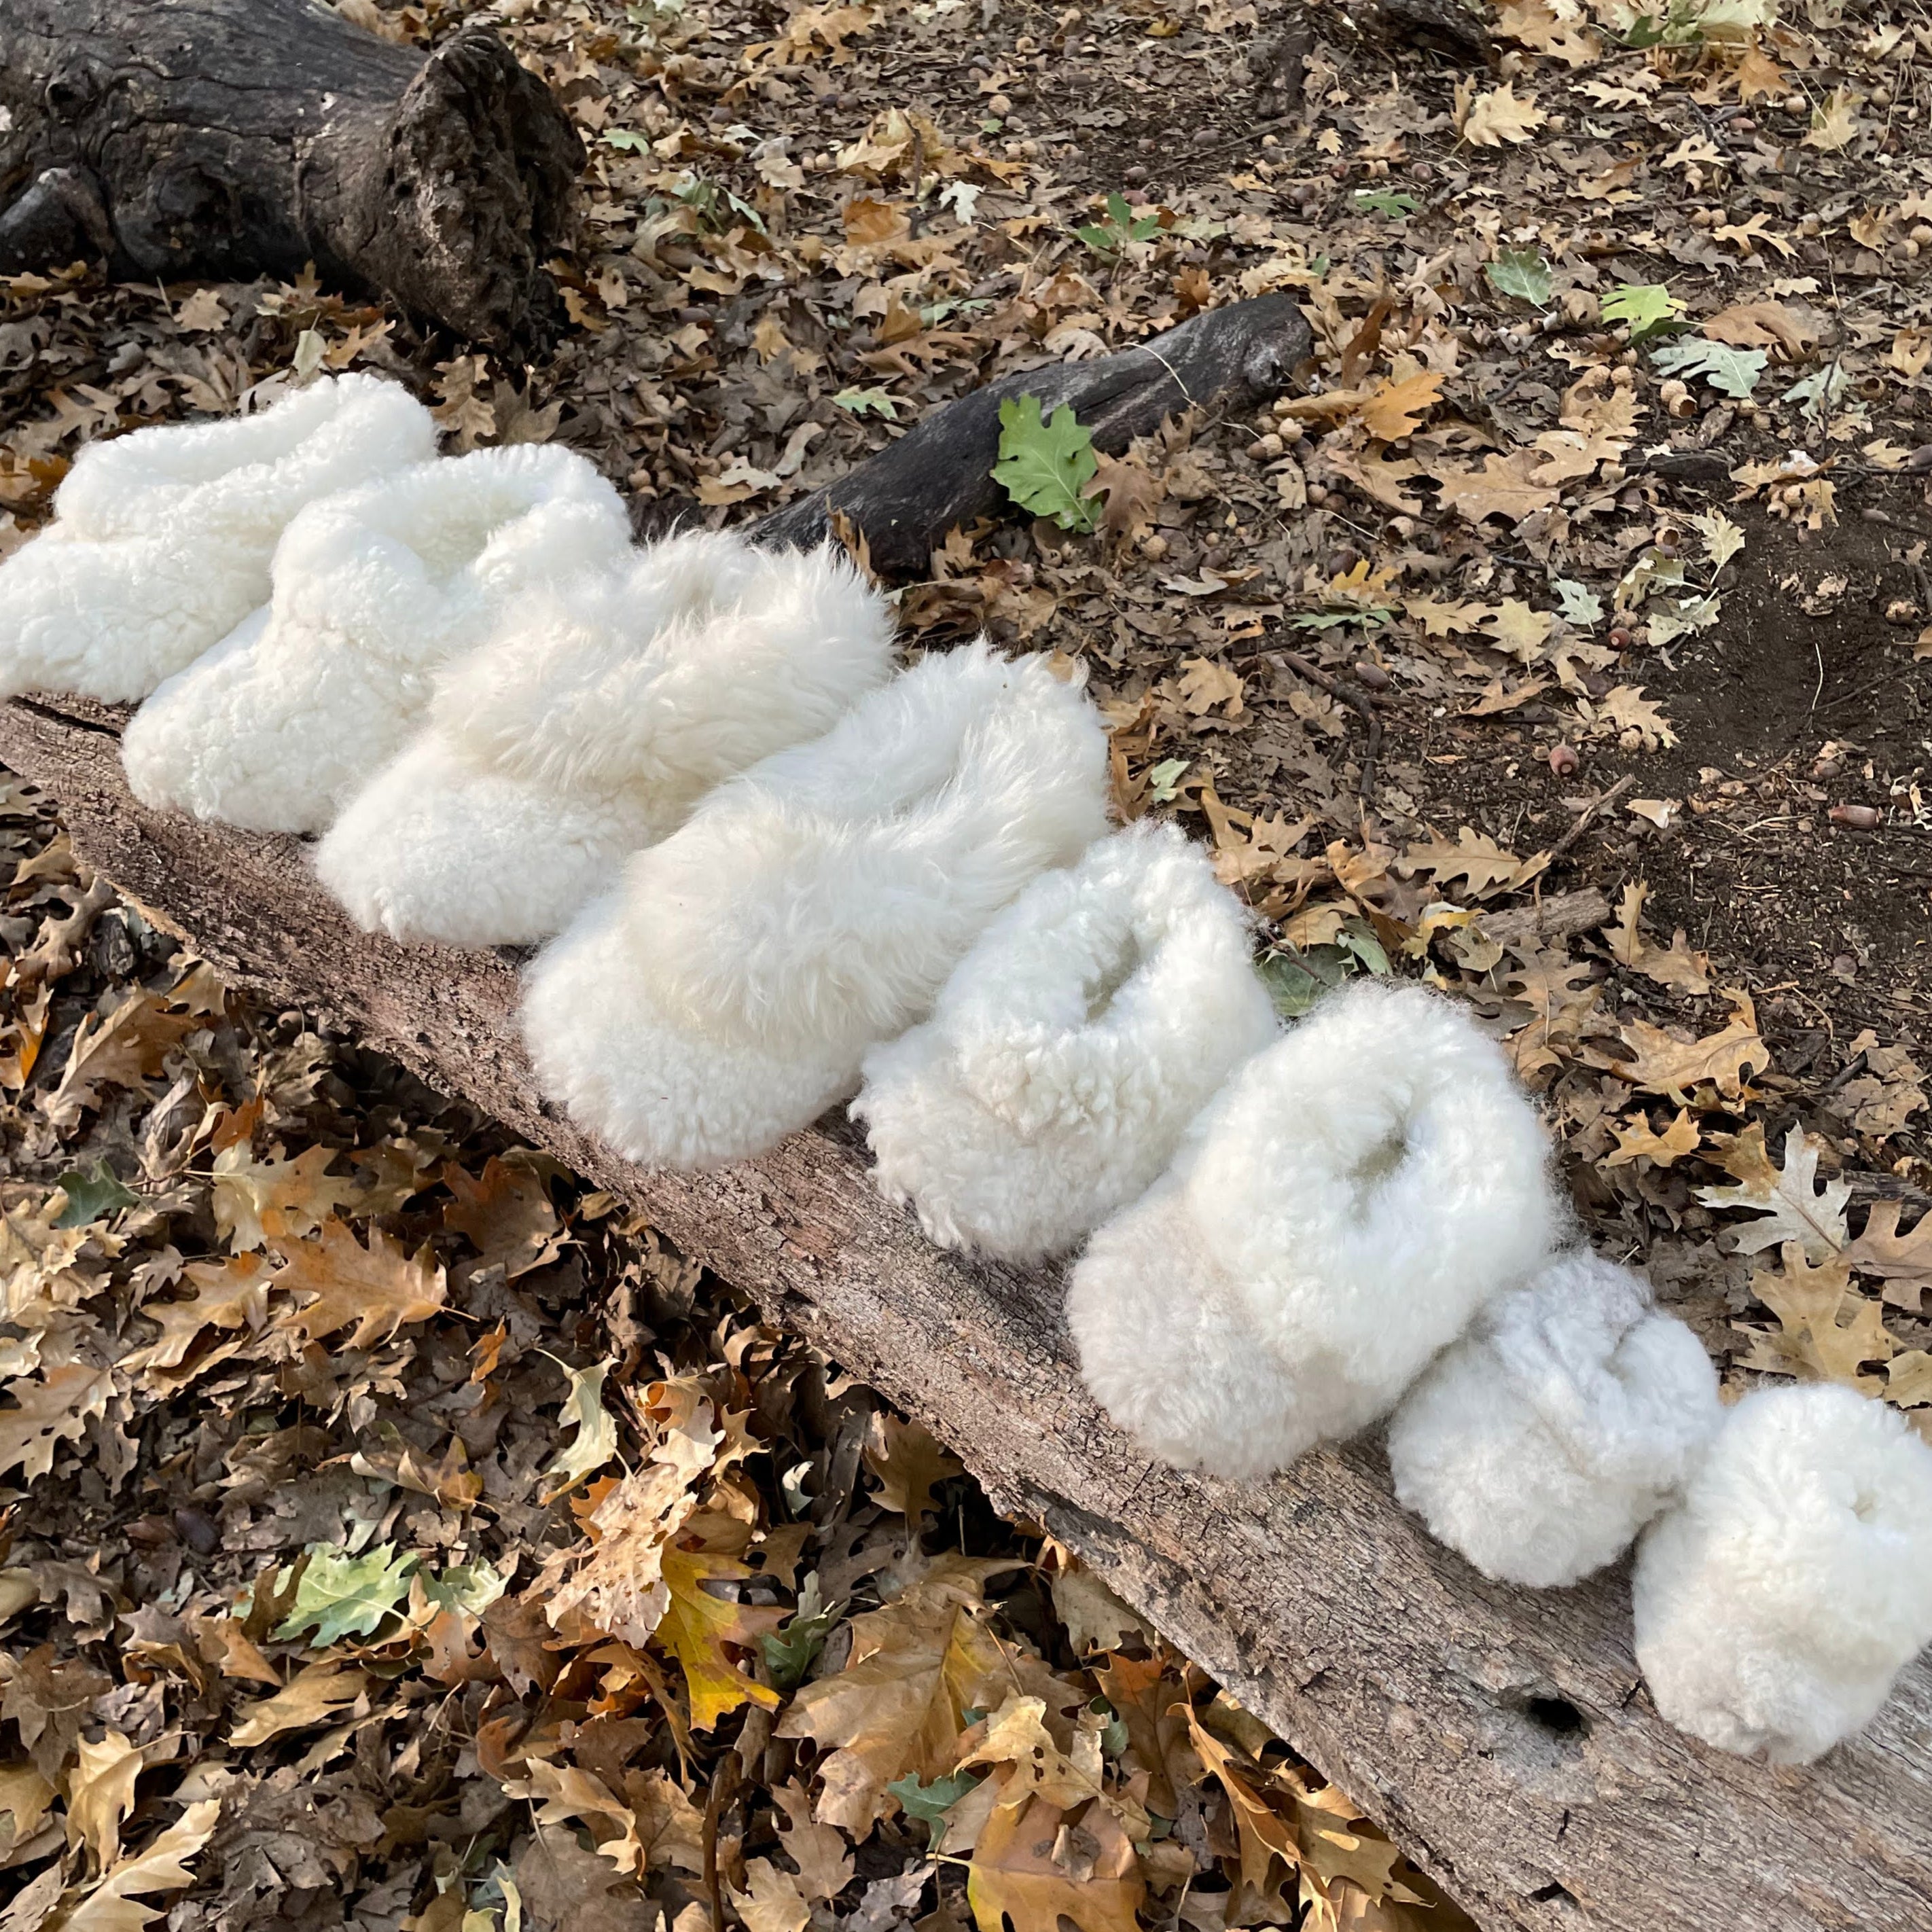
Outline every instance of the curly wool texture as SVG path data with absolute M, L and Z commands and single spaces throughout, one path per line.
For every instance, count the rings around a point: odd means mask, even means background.
M 1522 1282 L 1545 1258 L 1562 1225 L 1540 1126 L 1496 1047 L 1449 1002 L 1425 991 L 1361 982 L 1328 998 L 1285 1039 L 1247 1062 L 1192 1124 L 1171 1167 L 1139 1201 L 1099 1229 L 1072 1274 L 1066 1308 L 1088 1387 L 1117 1422 L 1156 1456 L 1229 1478 L 1254 1478 L 1286 1467 L 1316 1442 L 1349 1436 L 1385 1414 L 1435 1354 L 1457 1337 L 1486 1300 Z
M 208 650 L 270 596 L 270 558 L 286 525 L 308 503 L 434 457 L 437 430 L 430 414 L 401 386 L 369 376 L 323 378 L 252 416 L 201 424 L 152 427 L 84 448 L 54 497 L 56 520 L 0 566 L 0 697 L 37 688 L 76 691 L 106 700 L 135 701 Z
M 643 551 L 625 571 L 534 592 L 512 606 L 492 643 L 449 666 L 439 681 L 424 729 L 349 803 L 316 855 L 320 877 L 366 929 L 460 946 L 523 944 L 549 938 L 611 879 L 619 861 L 676 830 L 704 792 L 775 752 L 820 735 L 890 674 L 895 626 L 890 608 L 839 553 L 760 553 L 735 536 L 682 534 Z
M 434 462 L 308 507 L 289 526 L 274 554 L 272 602 L 155 692 L 124 734 L 123 759 L 134 794 L 145 803 L 255 830 L 307 833 L 324 828 L 353 791 L 399 750 L 430 700 L 434 674 L 447 661 L 482 644 L 512 600 L 535 586 L 616 568 L 629 548 L 628 519 L 617 493 L 587 460 L 562 447 L 520 445 Z
M 1882 1702 L 1898 1672 L 1932 1640 L 1932 1454 L 1895 1409 L 1840 1386 L 1789 1384 L 1760 1389 L 1730 1410 L 1682 1505 L 1653 1524 L 1640 1542 L 1634 1584 L 1636 1656 L 1660 1712 L 1674 1725 L 1722 1749 L 1780 1762 L 1808 1763 L 1868 1723 Z
M 1647 1522 L 1678 1495 L 1722 1418 L 1715 1372 L 1702 1343 L 1688 1327 L 1653 1308 L 1648 1284 L 1629 1271 L 1582 1249 L 1558 1256 L 1526 1286 L 1490 1304 L 1467 1336 L 1438 1358 L 1394 1413 L 1388 1447 L 1398 1499 L 1422 1516 L 1434 1534 L 1488 1576 L 1541 1588 L 1569 1585 L 1618 1557 Z
M 944 985 L 932 1019 L 868 1054 L 854 1114 L 867 1122 L 877 1185 L 890 1199 L 913 1203 L 928 1238 L 945 1247 L 975 1246 L 1005 1259 L 1030 1261 L 1072 1246 L 1158 1176 L 1191 1120 L 1238 1064 L 1276 1036 L 1273 1006 L 1251 964 L 1249 921 L 1238 900 L 1215 879 L 1210 860 L 1174 827 L 1143 823 L 1093 846 L 1076 866 L 1040 878 L 991 925 Z
M 650 1165 L 703 1167 L 761 1152 L 854 1090 L 865 1048 L 922 1018 L 955 964 L 992 918 L 1043 869 L 1070 863 L 1106 829 L 1107 745 L 1097 714 L 1082 691 L 1055 678 L 1042 658 L 1003 661 L 981 642 L 926 659 L 865 699 L 820 740 L 776 754 L 706 796 L 680 831 L 631 860 L 620 888 L 590 907 L 532 968 L 524 1008 L 524 1034 L 541 1083 L 578 1121 L 631 1159 Z

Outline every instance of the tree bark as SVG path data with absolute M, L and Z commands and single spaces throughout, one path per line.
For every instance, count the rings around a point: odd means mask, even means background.
M 756 527 L 760 542 L 808 547 L 823 539 L 841 515 L 866 538 L 874 568 L 892 578 L 926 576 L 932 547 L 951 529 L 1000 512 L 1008 500 L 991 472 L 998 456 L 1000 404 L 1023 394 L 1039 398 L 1043 416 L 1068 403 L 1102 452 L 1119 454 L 1134 437 L 1152 433 L 1166 418 L 1193 404 L 1230 414 L 1250 410 L 1281 392 L 1312 348 L 1310 328 L 1289 297 L 1274 294 L 1204 312 L 1142 345 L 1090 361 L 1053 363 L 1010 375 L 937 410 L 851 472 L 764 518 Z
M 148 278 L 294 277 L 310 262 L 331 285 L 391 296 L 413 317 L 490 346 L 512 346 L 541 335 L 556 296 L 542 264 L 562 241 L 582 146 L 550 92 L 486 28 L 464 28 L 428 56 L 376 38 L 308 0 L 0 0 L 0 272 L 60 266 L 82 256 L 105 256 L 112 273 Z

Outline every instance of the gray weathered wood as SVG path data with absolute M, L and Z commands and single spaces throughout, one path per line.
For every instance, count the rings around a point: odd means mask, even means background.
M 310 261 L 330 284 L 393 296 L 410 314 L 494 346 L 526 339 L 556 300 L 542 264 L 562 243 L 582 146 L 546 86 L 485 28 L 464 28 L 429 55 L 379 39 L 310 0 L 0 0 L 0 272 L 54 266 L 104 254 L 115 273 L 144 278 L 295 276 Z
M 1394 1504 L 1380 1450 L 1371 1443 L 1311 1456 L 1270 1484 L 1240 1486 L 1175 1473 L 1148 1462 L 1099 1414 L 1077 1381 L 1054 1274 L 1028 1274 L 939 1253 L 871 1189 L 849 1130 L 830 1121 L 744 1166 L 696 1178 L 638 1171 L 577 1132 L 539 1096 L 516 1040 L 514 966 L 501 956 L 400 946 L 356 932 L 313 880 L 298 844 L 147 813 L 129 797 L 118 759 L 118 716 L 77 703 L 20 700 L 0 710 L 0 758 L 58 796 L 77 850 L 238 984 L 338 1016 L 442 1090 L 461 1094 L 648 1215 L 667 1236 L 902 1405 L 963 1456 L 1000 1508 L 1038 1520 L 1083 1554 L 1119 1593 L 1354 1796 L 1485 1925 L 1617 1932 L 1924 1932 L 1932 1927 L 1932 1660 L 1919 1660 L 1866 1735 L 1810 1768 L 1771 1769 L 1706 1749 L 1658 1720 L 1633 1663 L 1624 1573 L 1568 1592 L 1539 1594 L 1485 1583 Z
M 932 548 L 949 530 L 1006 508 L 1006 494 L 991 474 L 998 456 L 1000 404 L 1021 394 L 1037 397 L 1044 416 L 1068 404 L 1101 452 L 1114 455 L 1190 405 L 1237 415 L 1279 394 L 1312 350 L 1312 332 L 1294 301 L 1276 293 L 1205 311 L 1141 344 L 1093 360 L 1051 362 L 1014 373 L 938 409 L 851 472 L 761 520 L 755 530 L 760 542 L 808 547 L 823 540 L 839 514 L 866 536 L 873 566 L 886 576 L 925 576 Z

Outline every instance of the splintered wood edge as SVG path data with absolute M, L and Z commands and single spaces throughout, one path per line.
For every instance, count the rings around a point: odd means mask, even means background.
M 1484 1926 L 1664 1932 L 1932 1926 L 1932 1658 L 1910 1668 L 1868 1732 L 1809 1768 L 1770 1768 L 1704 1748 L 1658 1718 L 1631 1656 L 1627 1565 L 1574 1591 L 1536 1593 L 1489 1584 L 1432 1540 L 1394 1501 L 1378 1444 L 1312 1455 L 1268 1484 L 1222 1484 L 1153 1464 L 1108 1423 L 1083 1392 L 1061 1317 L 1058 1274 L 1013 1271 L 936 1251 L 871 1187 L 850 1130 L 832 1119 L 756 1161 L 708 1175 L 663 1174 L 632 1167 L 574 1130 L 538 1093 L 515 1035 L 516 966 L 508 956 L 403 946 L 356 932 L 313 878 L 300 844 L 146 812 L 128 795 L 117 754 L 120 714 L 82 702 L 28 700 L 0 706 L 0 759 L 58 797 L 77 852 L 238 983 L 340 1018 L 442 1091 L 461 1094 L 650 1217 L 670 1240 L 878 1388 L 963 1456 L 1000 1509 L 1038 1522 L 1077 1550 L 1119 1595 L 1345 1790 Z

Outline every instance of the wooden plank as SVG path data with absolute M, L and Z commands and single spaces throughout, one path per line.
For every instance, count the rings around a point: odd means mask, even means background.
M 118 715 L 79 703 L 22 700 L 0 710 L 0 758 L 60 798 L 77 850 L 238 984 L 339 1017 L 443 1091 L 461 1094 L 648 1215 L 666 1235 L 917 1417 L 964 1458 L 1000 1509 L 1037 1520 L 1080 1552 L 1126 1600 L 1348 1791 L 1486 1926 L 1657 1932 L 1932 1928 L 1932 1658 L 1918 1660 L 1866 1735 L 1811 1768 L 1769 1768 L 1708 1750 L 1660 1722 L 1633 1663 L 1625 1571 L 1569 1592 L 1535 1593 L 1484 1583 L 1396 1508 L 1375 1443 L 1312 1456 L 1268 1484 L 1222 1484 L 1151 1465 L 1100 1414 L 1080 1387 L 1060 1312 L 1060 1278 L 972 1263 L 935 1251 L 870 1188 L 850 1129 L 830 1120 L 754 1162 L 704 1177 L 654 1174 L 628 1166 L 576 1132 L 539 1096 L 514 1036 L 515 962 L 512 957 L 400 946 L 356 932 L 312 879 L 298 844 L 146 813 L 128 795 L 118 759 Z

